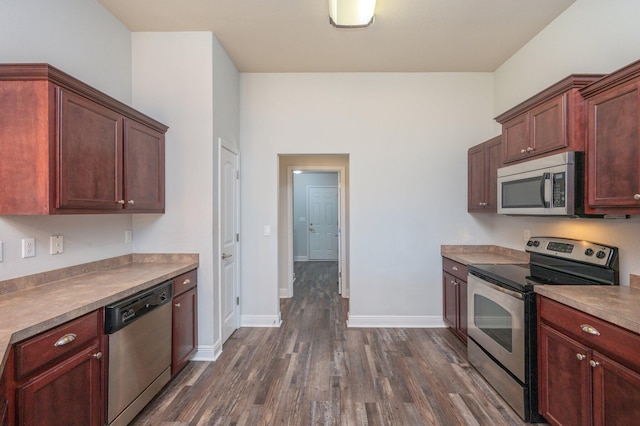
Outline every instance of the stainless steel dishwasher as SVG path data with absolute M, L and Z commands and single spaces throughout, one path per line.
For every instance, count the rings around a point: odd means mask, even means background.
M 108 336 L 108 379 L 107 424 L 111 426 L 127 425 L 162 388 L 170 379 L 172 312 L 171 300 L 174 282 L 168 281 L 105 307 L 105 332 Z

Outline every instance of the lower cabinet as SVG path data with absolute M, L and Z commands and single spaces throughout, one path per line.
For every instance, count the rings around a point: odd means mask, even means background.
M 455 334 L 466 343 L 467 337 L 467 284 L 466 280 L 467 270 L 466 266 L 460 263 L 451 260 L 447 258 L 443 258 L 443 319 L 446 325 L 450 327 Z
M 91 313 L 24 341 L 16 344 L 10 356 L 14 360 L 8 370 L 10 375 L 7 386 L 7 394 L 9 398 L 8 424 L 24 425 L 50 425 L 54 424 L 77 425 L 104 425 L 103 361 L 101 344 L 102 328 L 102 319 L 101 310 Z
M 176 374 L 182 369 L 197 350 L 197 270 L 193 270 L 174 278 L 173 314 L 172 331 L 172 359 L 171 372 L 172 376 Z
M 8 426 L 9 410 L 9 406 L 7 397 L 6 380 L 6 375 L 0 371 L 0 426 Z
M 640 354 L 636 351 L 640 344 L 640 336 L 581 312 L 538 295 L 539 314 L 540 318 L 538 355 L 539 361 L 539 411 L 551 425 L 625 425 L 636 424 L 640 414 Z

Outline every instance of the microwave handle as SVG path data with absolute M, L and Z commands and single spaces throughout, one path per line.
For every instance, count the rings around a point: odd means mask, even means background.
M 542 178 L 540 184 L 540 198 L 545 209 L 550 207 L 550 203 L 546 198 L 546 185 L 547 181 L 550 181 L 550 173 L 546 172 L 548 173 L 543 173 Z

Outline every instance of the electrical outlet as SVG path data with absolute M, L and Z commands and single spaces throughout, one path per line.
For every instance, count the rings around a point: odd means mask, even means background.
M 124 241 L 126 243 L 131 243 L 132 241 L 132 231 L 130 230 L 125 230 Z
M 22 258 L 24 258 L 35 257 L 36 253 L 35 239 L 33 238 L 24 238 L 26 239 L 22 239 Z
M 54 255 L 63 253 L 64 249 L 63 236 L 61 235 L 54 235 L 50 236 L 50 254 Z
M 530 230 L 524 230 L 524 241 L 525 243 L 528 242 L 531 236 Z

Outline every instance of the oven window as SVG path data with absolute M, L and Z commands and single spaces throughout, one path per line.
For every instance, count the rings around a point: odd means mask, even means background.
M 477 328 L 481 330 L 501 346 L 509 352 L 512 352 L 512 342 L 513 322 L 512 315 L 501 306 L 492 300 L 481 295 L 474 294 L 474 323 Z
M 543 195 L 540 189 L 544 179 L 542 174 L 536 177 L 505 182 L 502 183 L 502 208 L 521 208 L 544 207 Z

